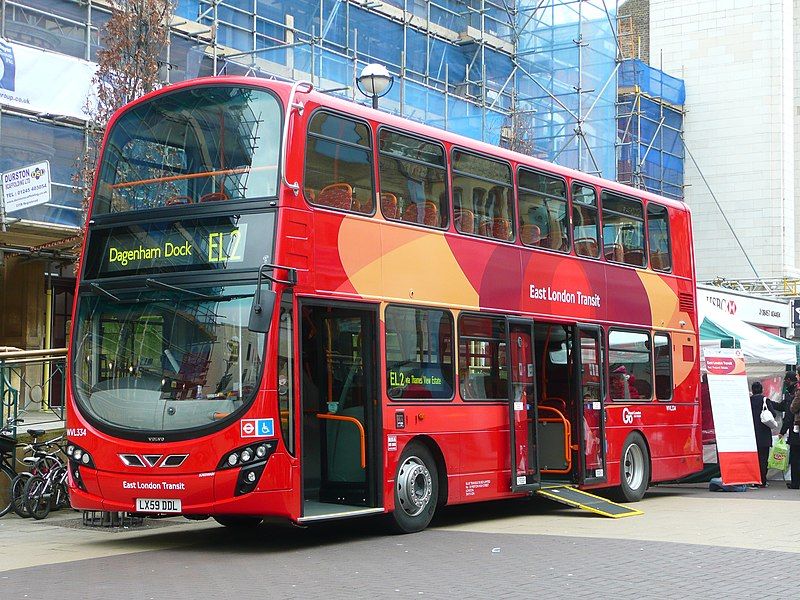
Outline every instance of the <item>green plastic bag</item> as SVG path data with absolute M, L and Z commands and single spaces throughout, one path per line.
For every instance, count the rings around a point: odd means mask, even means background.
M 788 466 L 789 459 L 788 454 L 789 451 L 788 444 L 780 437 L 772 447 L 771 447 L 767 463 L 769 468 L 785 471 Z

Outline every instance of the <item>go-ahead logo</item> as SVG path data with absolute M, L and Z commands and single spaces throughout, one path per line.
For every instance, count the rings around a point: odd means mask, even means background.
M 635 418 L 641 418 L 641 411 L 635 410 L 631 410 L 625 407 L 622 412 L 622 419 L 624 424 L 633 424 Z
M 15 91 L 15 60 L 13 47 L 0 39 L 0 88 L 11 91 Z

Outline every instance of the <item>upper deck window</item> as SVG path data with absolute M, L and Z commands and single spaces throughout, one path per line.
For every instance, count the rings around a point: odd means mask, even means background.
M 521 227 L 520 232 L 522 244 L 560 251 L 567 251 L 569 246 L 569 218 L 567 204 L 566 184 L 562 179 L 524 169 L 519 169 L 519 206 Z
M 99 172 L 99 179 L 93 207 L 94 215 L 143 210 L 167 206 L 276 196 L 278 158 L 280 150 L 281 109 L 275 97 L 267 91 L 243 87 L 201 86 L 172 92 L 134 106 L 117 120 L 109 135 Z
M 455 226 L 458 231 L 506 241 L 514 239 L 514 217 L 512 203 L 512 180 L 510 167 L 503 162 L 491 160 L 458 150 L 453 150 L 453 198 Z
M 372 173 L 371 131 L 366 124 L 320 110 L 312 116 L 308 129 L 304 190 L 307 200 L 313 204 L 340 210 L 369 214 L 374 213 L 374 191 Z
M 444 150 L 441 146 L 412 137 L 387 130 L 382 128 L 379 132 L 380 163 L 379 164 L 381 209 L 385 218 L 417 223 L 435 227 L 447 226 L 448 207 L 446 185 L 446 168 Z
M 595 258 L 599 257 L 599 222 L 596 190 L 592 187 L 575 182 L 572 186 L 573 218 L 573 236 L 575 253 L 579 256 Z
M 651 267 L 656 270 L 669 271 L 671 266 L 668 210 L 665 207 L 650 203 L 647 208 L 648 223 L 647 227 L 648 231 L 649 253 Z
M 609 192 L 602 192 L 602 210 L 604 253 L 607 260 L 641 267 L 646 266 L 644 231 L 644 215 L 642 202 L 619 196 Z

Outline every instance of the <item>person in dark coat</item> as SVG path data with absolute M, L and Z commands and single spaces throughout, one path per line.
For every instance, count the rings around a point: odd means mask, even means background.
M 789 406 L 787 406 L 783 417 L 783 421 L 779 436 L 781 438 L 788 433 L 787 442 L 789 445 L 789 455 L 790 481 L 786 486 L 791 489 L 800 489 L 800 427 L 794 426 L 794 417 L 800 410 L 800 396 L 795 388 L 795 396 Z
M 751 386 L 752 394 L 750 398 L 752 415 L 761 477 L 761 483 L 757 486 L 763 488 L 768 486 L 767 479 L 767 465 L 770 449 L 772 445 L 772 432 L 770 428 L 761 422 L 760 416 L 765 404 L 765 398 L 763 394 L 763 388 L 761 382 L 755 381 Z M 766 406 L 775 417 L 772 400 L 766 399 Z

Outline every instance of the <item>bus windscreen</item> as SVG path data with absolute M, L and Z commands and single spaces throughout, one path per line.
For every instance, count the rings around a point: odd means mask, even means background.
M 117 119 L 109 134 L 101 162 L 92 215 L 135 211 L 187 204 L 272 197 L 277 193 L 277 167 L 280 148 L 281 109 L 277 100 L 270 92 L 245 87 L 201 86 L 165 94 L 136 105 Z

